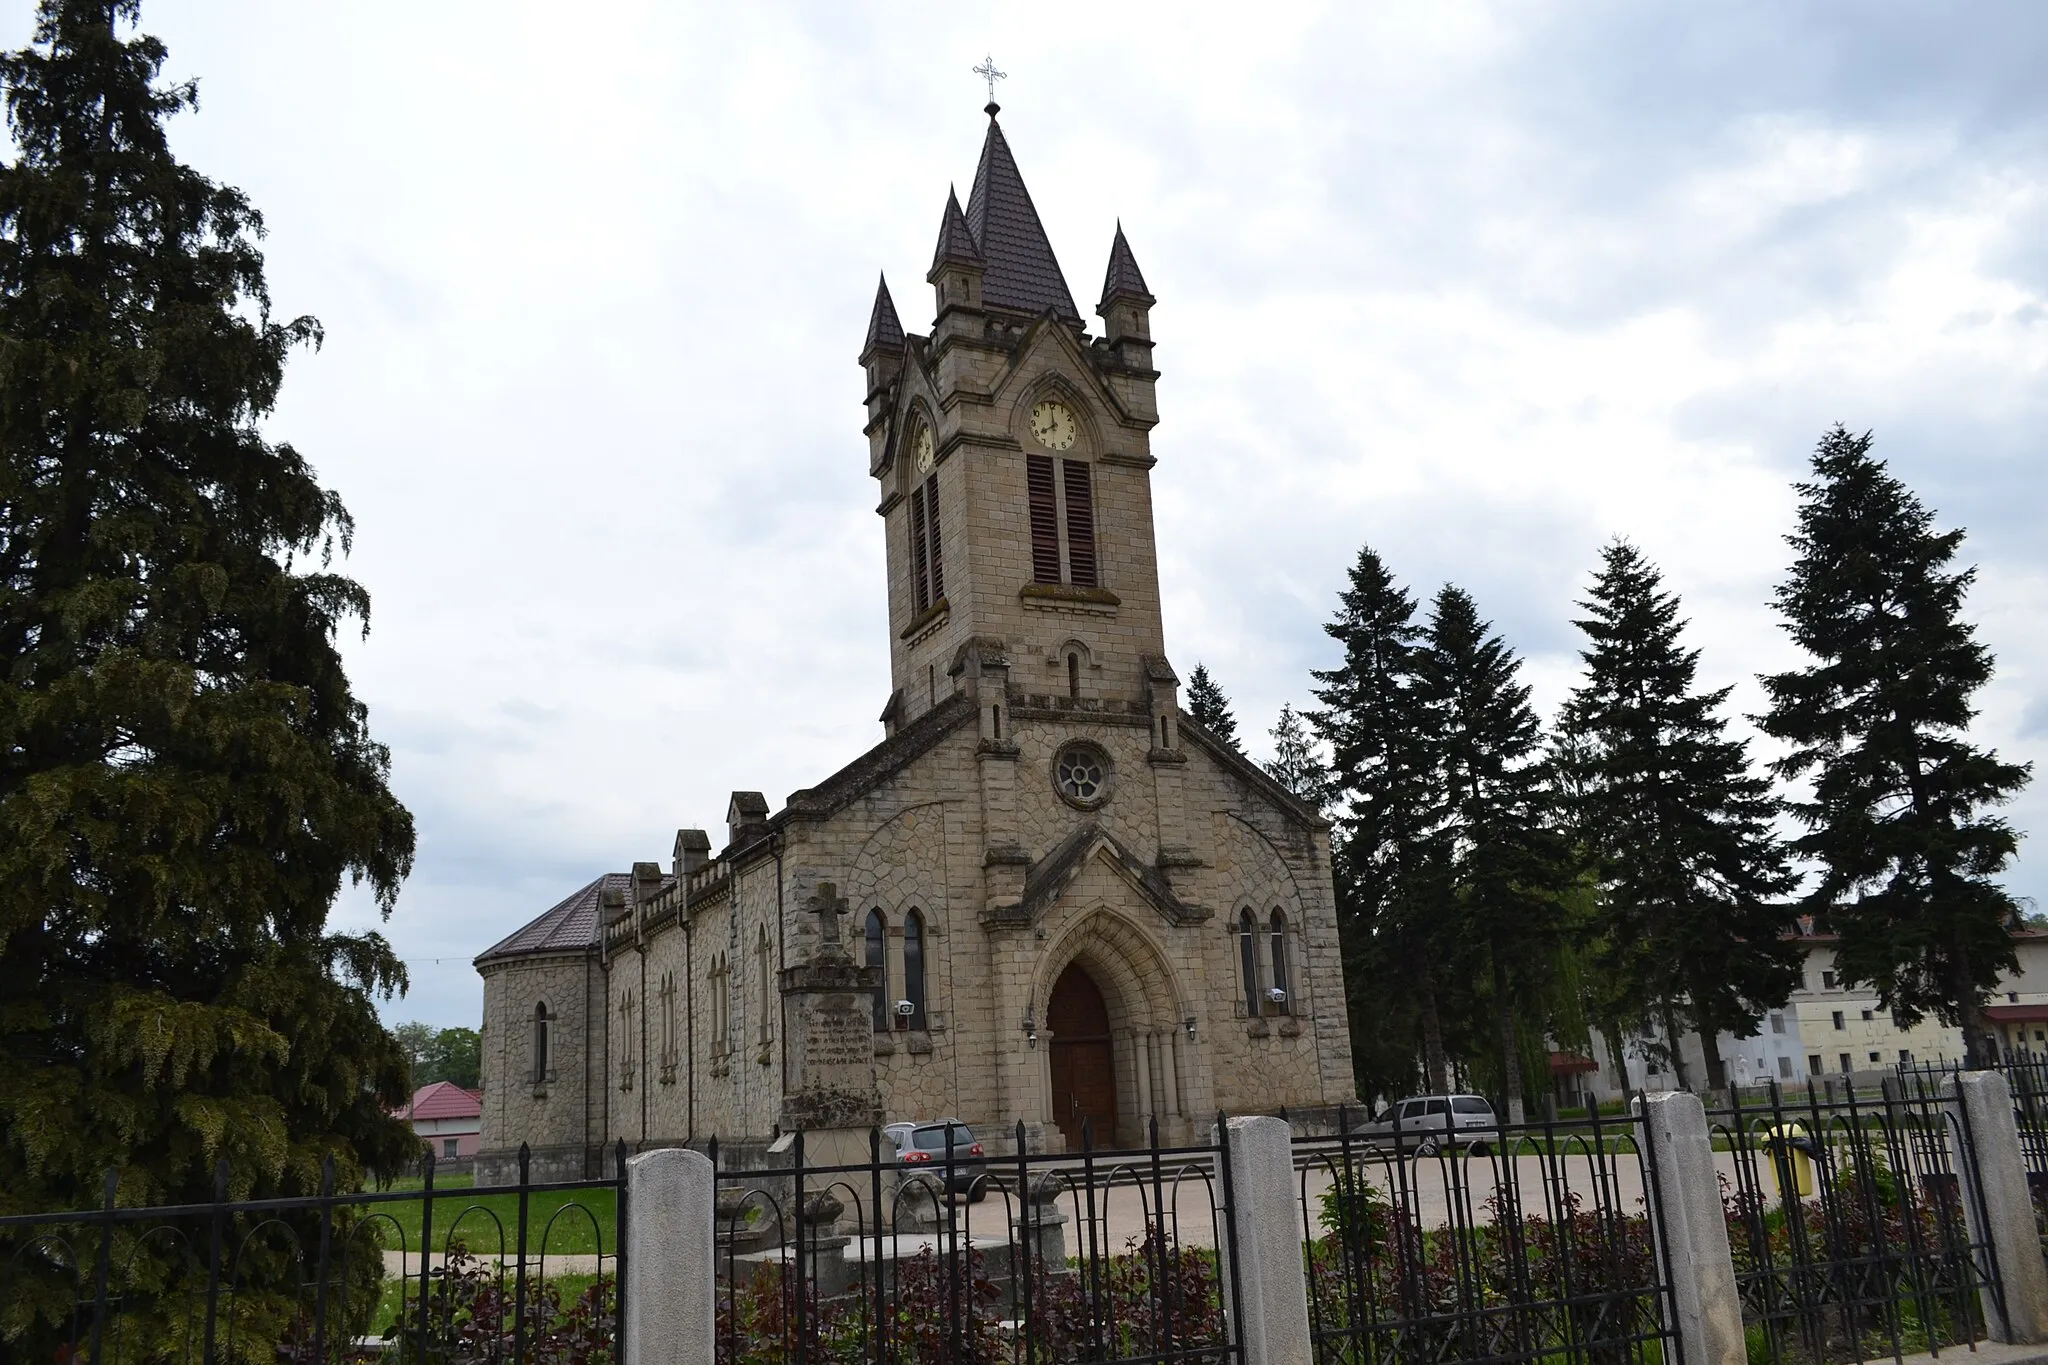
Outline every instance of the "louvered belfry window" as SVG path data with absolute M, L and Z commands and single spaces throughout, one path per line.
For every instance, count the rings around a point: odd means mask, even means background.
M 924 483 L 928 542 L 929 588 L 931 600 L 935 603 L 945 596 L 940 527 L 939 491 L 937 485 L 937 473 L 935 469 Z
M 1067 526 L 1069 580 L 1074 586 L 1097 587 L 1097 572 L 1089 465 L 1081 461 L 1067 460 L 1062 462 Z
M 910 562 L 915 612 L 921 613 L 929 609 L 944 596 L 944 588 L 937 475 L 935 470 L 921 485 L 913 490 L 910 500 Z
M 1055 462 L 1048 456 L 1029 455 L 1027 459 L 1027 477 L 1032 538 L 1033 581 L 1043 584 L 1060 584 L 1062 580 L 1058 527 Z
M 1056 461 L 1049 456 L 1027 455 L 1027 485 L 1032 541 L 1033 582 L 1091 587 L 1099 585 L 1090 465 L 1083 461 L 1070 460 Z M 1064 507 L 1064 547 L 1060 535 Z

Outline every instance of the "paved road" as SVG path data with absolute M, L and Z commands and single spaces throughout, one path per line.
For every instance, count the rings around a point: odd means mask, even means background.
M 1641 1171 L 1635 1155 L 1623 1153 L 1598 1161 L 1585 1155 L 1549 1158 L 1527 1155 L 1515 1158 L 1511 1175 L 1502 1160 L 1482 1157 L 1409 1158 L 1397 1166 L 1388 1158 L 1356 1163 L 1357 1172 L 1393 1200 L 1397 1192 L 1425 1229 L 1449 1226 L 1454 1208 L 1461 1222 L 1488 1224 L 1494 1220 L 1494 1198 L 1505 1177 L 1526 1216 L 1555 1216 L 1569 1197 L 1578 1199 L 1580 1211 L 1617 1207 L 1628 1216 L 1646 1212 Z M 1155 1201 L 1148 1171 L 1141 1188 L 1127 1173 L 1115 1176 L 1106 1195 L 1098 1191 L 1092 1211 L 1099 1249 L 1119 1253 L 1141 1241 Z M 1222 1196 L 1200 1172 L 1164 1181 L 1163 1204 L 1184 1245 L 1215 1245 L 1214 1207 Z M 1320 1198 L 1335 1182 L 1330 1163 L 1298 1160 L 1296 1213 L 1305 1238 L 1320 1215 Z M 976 1238 L 1002 1238 L 1017 1212 L 1015 1201 L 993 1191 L 979 1206 L 961 1206 L 968 1214 L 967 1230 Z M 1073 1190 L 1058 1202 L 1067 1217 L 1066 1239 L 1069 1255 L 1082 1252 L 1090 1210 L 1086 1195 Z M 1715 1153 L 1716 1167 L 1732 1186 L 1736 1170 L 1734 1153 Z

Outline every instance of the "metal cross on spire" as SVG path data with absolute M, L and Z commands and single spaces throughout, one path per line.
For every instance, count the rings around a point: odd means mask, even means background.
M 996 109 L 994 94 L 996 81 L 1007 78 L 1007 73 L 996 69 L 991 55 L 987 55 L 981 65 L 971 68 L 972 73 L 983 77 L 988 87 L 989 111 L 992 116 Z

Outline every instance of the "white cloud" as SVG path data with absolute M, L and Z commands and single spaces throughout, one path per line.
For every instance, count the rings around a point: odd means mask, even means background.
M 421 862 L 387 931 L 419 969 L 397 1016 L 467 1021 L 480 995 L 461 961 L 597 872 L 664 855 L 676 825 L 715 825 L 736 786 L 785 796 L 873 743 L 887 686 L 880 533 L 862 443 L 857 350 L 878 267 L 913 330 L 930 316 L 922 278 L 948 182 L 967 187 L 981 135 L 979 57 L 1005 67 L 1004 122 L 1079 301 L 1092 301 L 1118 216 L 1156 294 L 1162 412 L 1155 479 L 1169 647 L 1184 672 L 1204 658 L 1234 698 L 1251 745 L 1331 654 L 1320 628 L 1359 544 L 1370 540 L 1422 595 L 1454 578 L 1525 652 L 1546 704 L 1571 684 L 1572 614 L 1602 541 L 1633 537 L 1684 595 L 1708 678 L 1756 709 L 1755 673 L 1794 662 L 1768 608 L 1806 450 L 1833 420 L 1874 428 L 1898 471 L 1971 538 L 1984 578 L 1973 607 L 2003 671 L 1986 695 L 1982 737 L 2016 758 L 2048 757 L 2048 555 L 2042 550 L 2048 278 L 2032 255 L 2044 209 L 2039 24 L 2023 5 L 1954 14 L 1747 5 L 1649 23 L 1629 6 L 1038 6 L 975 13 L 927 5 L 265 5 L 252 0 L 149 0 L 144 19 L 206 99 L 174 140 L 200 170 L 245 189 L 269 217 L 271 288 L 281 311 L 318 313 L 329 344 L 294 363 L 275 424 L 346 498 L 361 527 L 350 568 L 376 596 L 375 632 L 349 658 L 421 828 Z M 2028 795 L 2010 814 L 2039 826 L 2048 796 Z M 2033 849 L 2014 887 L 2048 891 Z

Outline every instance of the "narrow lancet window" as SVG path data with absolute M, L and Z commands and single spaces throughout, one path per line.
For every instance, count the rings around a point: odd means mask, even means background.
M 1239 949 L 1243 996 L 1247 1017 L 1257 1018 L 1261 1015 L 1258 973 L 1258 938 L 1257 929 L 1251 910 L 1247 908 L 1240 913 L 1238 927 Z
M 879 909 L 871 909 L 866 918 L 865 931 L 865 965 L 877 971 L 877 983 L 873 997 L 873 1021 L 876 1032 L 889 1031 L 890 1004 L 888 990 L 886 927 Z
M 904 998 L 912 1005 L 906 1026 L 914 1030 L 926 1029 L 925 926 L 921 913 L 913 908 L 905 919 L 903 941 Z
M 1271 913 L 1269 924 L 1270 946 L 1270 985 L 1278 994 L 1273 1003 L 1275 1013 L 1292 1013 L 1291 979 L 1288 968 L 1286 932 L 1286 916 L 1277 906 Z

